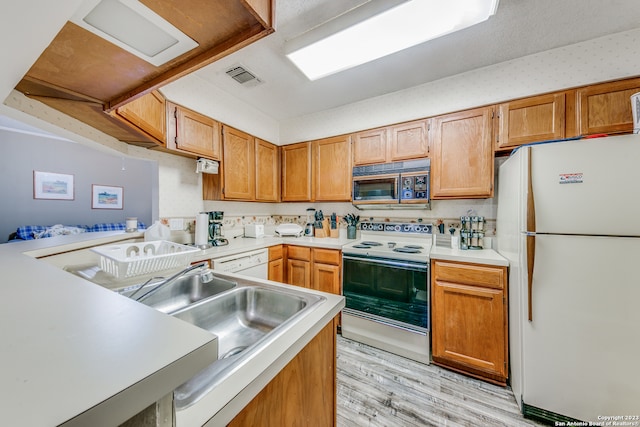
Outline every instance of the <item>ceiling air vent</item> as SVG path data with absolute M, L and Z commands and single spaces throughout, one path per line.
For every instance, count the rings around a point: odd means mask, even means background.
M 255 74 L 248 70 L 244 66 L 236 65 L 226 71 L 226 74 L 232 78 L 239 83 L 247 87 L 251 87 L 256 86 L 264 82 L 262 80 L 255 76 Z

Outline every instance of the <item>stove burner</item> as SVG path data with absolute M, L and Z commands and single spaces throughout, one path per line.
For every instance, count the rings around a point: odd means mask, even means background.
M 356 244 L 351 247 L 355 248 L 370 249 L 371 247 L 371 246 L 364 244 Z
M 364 241 L 359 244 L 370 246 L 381 246 L 382 244 L 383 243 L 372 241 Z
M 424 249 L 424 247 L 419 245 L 405 245 L 404 248 L 411 249 Z
M 398 247 L 400 248 L 396 248 L 392 250 L 396 252 L 406 253 L 410 253 L 414 254 L 416 253 L 420 253 L 422 252 L 418 249 L 416 248 L 402 247 Z

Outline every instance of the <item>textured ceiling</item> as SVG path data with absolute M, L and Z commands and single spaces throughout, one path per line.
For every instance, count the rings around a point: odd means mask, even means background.
M 640 27 L 640 8 L 636 0 L 501 0 L 496 15 L 485 22 L 457 33 L 451 34 L 364 65 L 312 82 L 308 81 L 283 55 L 283 44 L 287 40 L 366 1 L 360 0 L 285 0 L 276 2 L 276 33 L 193 74 L 253 106 L 276 120 L 285 120 L 359 101 L 535 53 Z M 255 87 L 241 86 L 225 74 L 226 69 L 240 63 L 265 82 Z

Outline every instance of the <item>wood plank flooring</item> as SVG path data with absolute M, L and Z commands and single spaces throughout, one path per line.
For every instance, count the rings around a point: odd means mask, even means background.
M 542 425 L 529 420 L 525 420 L 520 414 L 515 400 L 510 390 L 461 375 L 433 365 L 426 365 L 338 336 L 337 369 L 338 427 L 449 426 L 480 426 L 529 427 Z

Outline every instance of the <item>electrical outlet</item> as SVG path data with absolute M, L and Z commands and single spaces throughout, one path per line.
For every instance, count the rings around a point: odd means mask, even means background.
M 175 218 L 169 220 L 169 224 L 170 230 L 180 230 L 180 231 L 184 230 L 184 219 L 182 218 Z

